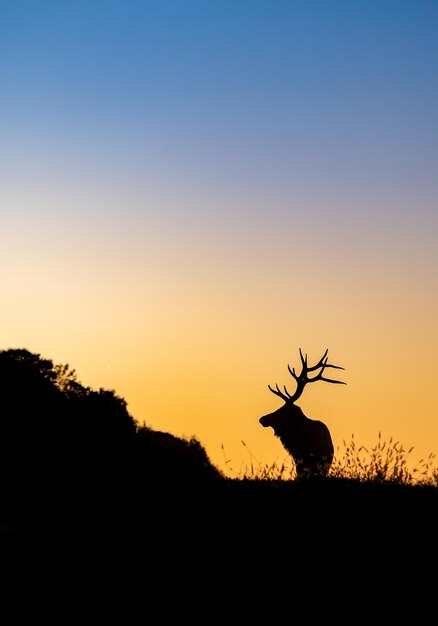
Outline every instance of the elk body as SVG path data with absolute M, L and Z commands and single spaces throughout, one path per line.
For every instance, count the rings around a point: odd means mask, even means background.
M 329 429 L 323 422 L 307 418 L 299 406 L 295 404 L 301 395 L 306 385 L 319 380 L 336 384 L 347 384 L 341 381 L 325 378 L 323 374 L 326 368 L 345 369 L 339 366 L 328 363 L 327 349 L 317 364 L 308 367 L 307 358 L 299 349 L 302 367 L 299 375 L 288 364 L 288 370 L 296 382 L 296 391 L 291 395 L 285 386 L 283 393 L 276 384 L 275 390 L 268 384 L 270 391 L 284 400 L 284 405 L 274 412 L 261 417 L 259 421 L 263 427 L 272 427 L 275 434 L 292 457 L 295 463 L 298 478 L 327 475 L 333 461 L 334 449 Z M 316 372 L 314 376 L 308 377 L 309 372 Z

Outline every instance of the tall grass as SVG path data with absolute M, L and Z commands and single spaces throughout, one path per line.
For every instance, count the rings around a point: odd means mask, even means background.
M 432 453 L 427 457 L 414 462 L 411 458 L 414 448 L 405 449 L 401 443 L 390 437 L 388 441 L 383 440 L 381 432 L 379 432 L 377 442 L 373 447 L 357 446 L 353 434 L 349 443 L 343 442 L 344 448 L 342 454 L 338 450 L 330 471 L 330 477 L 350 478 L 362 481 L 389 482 L 406 485 L 423 484 L 430 484 L 438 486 L 438 469 L 435 464 L 436 455 Z
M 242 444 L 248 452 L 249 458 L 249 463 L 242 466 L 237 469 L 231 465 L 231 459 L 227 459 L 223 444 L 222 447 L 225 461 L 222 470 L 225 476 L 230 478 L 245 479 L 278 480 L 289 480 L 296 477 L 295 465 L 290 455 L 286 455 L 282 462 L 275 461 L 271 464 L 264 464 L 259 461 L 244 441 L 242 440 Z
M 335 478 L 351 479 L 362 482 L 387 482 L 403 485 L 427 485 L 438 486 L 438 468 L 435 461 L 436 457 L 434 453 L 413 463 L 411 459 L 414 448 L 405 449 L 401 443 L 390 437 L 388 441 L 383 440 L 381 432 L 379 432 L 377 442 L 373 447 L 357 446 L 353 433 L 350 443 L 343 441 L 343 449 L 337 449 L 328 477 Z M 236 470 L 226 456 L 222 445 L 225 461 L 222 470 L 227 477 L 238 479 L 275 480 L 294 480 L 296 476 L 295 465 L 290 455 L 286 455 L 280 462 L 276 461 L 271 464 L 265 464 L 259 461 L 243 440 L 242 444 L 246 449 L 249 456 L 249 462 Z

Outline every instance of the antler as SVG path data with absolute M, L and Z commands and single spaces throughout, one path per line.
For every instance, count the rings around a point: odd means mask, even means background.
M 298 385 L 293 395 L 290 394 L 284 385 L 284 394 L 279 388 L 276 383 L 276 389 L 274 389 L 268 384 L 270 391 L 282 398 L 284 401 L 294 403 L 301 395 L 306 384 L 320 380 L 331 383 L 338 384 L 346 384 L 345 382 L 331 379 L 323 376 L 324 370 L 328 368 L 340 369 L 344 370 L 346 368 L 328 363 L 328 348 L 316 365 L 308 366 L 307 361 L 307 354 L 303 355 L 301 348 L 299 350 L 302 368 L 300 373 L 296 375 L 295 368 L 291 368 L 288 364 L 288 369 Z M 311 378 L 308 377 L 308 373 L 320 369 L 318 374 Z

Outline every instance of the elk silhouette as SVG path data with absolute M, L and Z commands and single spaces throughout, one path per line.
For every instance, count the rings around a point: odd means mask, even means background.
M 326 368 L 346 369 L 340 366 L 328 364 L 328 348 L 319 361 L 314 366 L 308 366 L 307 357 L 299 348 L 302 367 L 301 371 L 298 375 L 288 364 L 288 370 L 296 382 L 296 391 L 291 395 L 284 385 L 284 394 L 277 385 L 275 390 L 268 384 L 270 391 L 284 400 L 285 404 L 277 410 L 260 418 L 259 422 L 264 427 L 272 427 L 276 435 L 294 460 L 298 479 L 306 477 L 321 476 L 326 476 L 331 466 L 333 459 L 334 449 L 329 429 L 323 422 L 307 418 L 299 406 L 295 404 L 307 384 L 321 380 L 327 382 L 337 384 L 347 384 L 343 382 L 324 377 L 323 374 Z M 308 377 L 309 372 L 315 372 L 321 370 L 311 378 Z

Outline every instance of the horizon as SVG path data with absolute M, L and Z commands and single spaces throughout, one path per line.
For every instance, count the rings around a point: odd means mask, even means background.
M 78 2 L 71 4 L 6 0 L 0 4 L 0 221 L 1 349 L 25 348 L 59 364 L 69 364 L 85 386 L 112 389 L 127 401 L 129 413 L 140 423 L 183 437 L 196 437 L 219 468 L 227 461 L 237 470 L 255 460 L 267 466 L 288 456 L 270 428 L 262 428 L 258 418 L 282 406 L 267 385 L 294 388 L 287 366 L 298 367 L 300 347 L 316 363 L 327 348 L 330 362 L 346 368 L 339 377 L 346 385 L 315 384 L 305 390 L 299 403 L 307 417 L 323 421 L 330 428 L 336 452 L 353 436 L 358 444 L 373 447 L 379 435 L 402 442 L 415 462 L 437 451 L 438 417 L 435 389 L 438 376 L 438 207 L 438 77 L 438 5 L 431 1 L 312 2 L 226 0 L 206 5 L 198 0 L 159 2 Z

